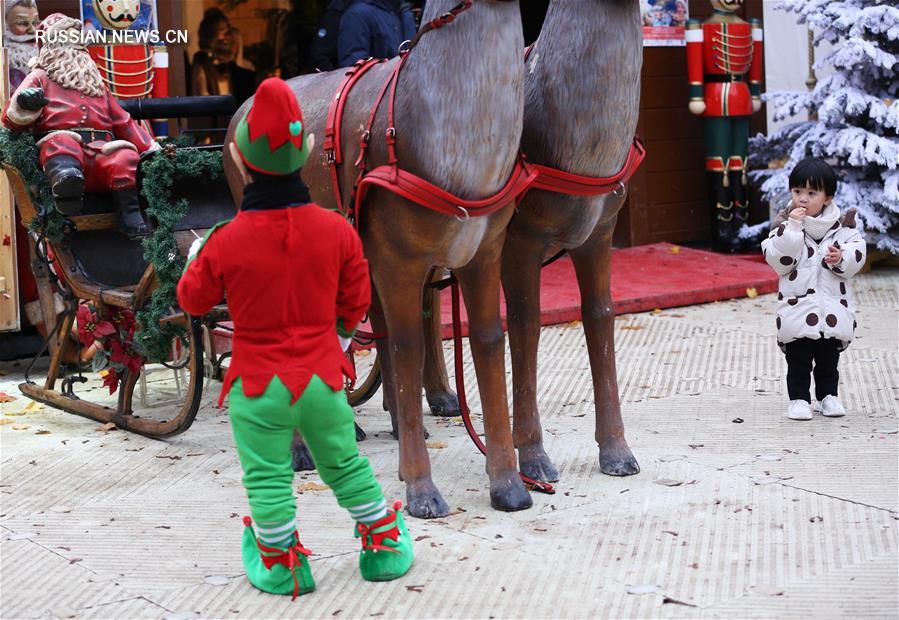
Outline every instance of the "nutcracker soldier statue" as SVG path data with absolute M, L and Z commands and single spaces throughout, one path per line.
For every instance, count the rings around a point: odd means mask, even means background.
M 14 131 L 32 131 L 39 147 L 40 163 L 49 183 L 59 211 L 66 216 L 80 212 L 84 191 L 112 194 L 120 231 L 132 239 L 147 235 L 148 230 L 140 212 L 136 184 L 136 172 L 140 154 L 159 149 L 159 145 L 123 110 L 104 83 L 96 66 L 81 41 L 81 21 L 56 13 L 43 20 L 36 30 L 39 51 L 31 71 L 7 103 L 0 118 L 5 126 Z
M 710 180 L 712 202 L 714 206 L 714 249 L 723 252 L 737 252 L 743 249 L 737 232 L 747 219 L 748 211 L 746 173 L 750 115 L 761 108 L 762 30 L 759 20 L 745 21 L 735 14 L 743 0 L 711 0 L 713 15 L 703 23 L 690 19 L 686 32 L 688 77 L 690 93 L 689 111 L 705 118 L 705 164 Z
M 168 97 L 168 53 L 165 45 L 159 44 L 114 42 L 110 40 L 89 45 L 88 50 L 98 67 L 102 78 L 113 95 L 120 100 Z M 82 3 L 82 17 L 86 28 L 93 28 L 108 34 L 127 30 L 147 31 L 156 29 L 156 0 L 92 0 L 91 4 Z M 168 135 L 167 121 L 155 119 L 151 124 L 145 121 L 145 125 L 156 136 Z M 134 40 L 140 41 L 135 35 Z

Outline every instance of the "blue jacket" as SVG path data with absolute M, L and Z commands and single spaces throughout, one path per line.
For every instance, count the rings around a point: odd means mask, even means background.
M 408 8 L 401 8 L 400 0 L 358 0 L 348 7 L 341 18 L 338 37 L 338 55 L 341 66 L 350 66 L 359 60 L 367 57 L 382 58 L 391 58 L 397 55 L 399 46 L 406 40 L 413 38 L 416 32 L 413 15 Z

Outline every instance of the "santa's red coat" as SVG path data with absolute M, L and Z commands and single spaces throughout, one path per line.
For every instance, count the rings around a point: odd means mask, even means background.
M 0 118 L 5 126 L 15 131 L 26 130 L 39 133 L 53 132 L 40 140 L 40 159 L 42 167 L 50 158 L 60 155 L 69 155 L 80 161 L 84 170 L 87 191 L 111 191 L 133 186 L 140 154 L 153 146 L 152 137 L 124 111 L 108 90 L 101 97 L 93 97 L 72 89 L 67 89 L 52 81 L 44 69 L 35 69 L 25 79 L 7 103 Z M 38 111 L 28 111 L 19 107 L 16 98 L 21 89 L 41 87 L 50 103 Z M 109 132 L 113 136 L 97 140 L 86 141 L 62 130 L 89 129 Z
M 343 388 L 344 376 L 353 376 L 353 368 L 339 344 L 337 333 L 338 318 L 347 330 L 353 330 L 363 318 L 370 304 L 369 271 L 360 240 L 352 226 L 340 215 L 311 203 L 276 209 L 239 212 L 236 218 L 213 232 L 187 267 L 178 284 L 177 295 L 181 308 L 192 315 L 203 315 L 225 298 L 234 324 L 232 357 L 221 394 L 220 404 L 238 377 L 248 398 L 263 394 L 271 379 L 277 375 L 292 394 L 294 401 L 301 396 L 312 376 L 316 375 L 336 391 Z

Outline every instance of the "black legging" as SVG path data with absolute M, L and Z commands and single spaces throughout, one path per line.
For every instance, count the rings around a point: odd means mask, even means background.
M 810 375 L 814 373 L 816 400 L 821 401 L 828 395 L 837 396 L 839 379 L 838 364 L 840 352 L 840 342 L 835 339 L 814 339 L 802 338 L 786 344 L 787 378 L 789 400 L 804 400 L 810 403 Z

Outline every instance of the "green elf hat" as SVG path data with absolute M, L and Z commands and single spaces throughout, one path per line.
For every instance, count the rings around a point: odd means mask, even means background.
M 308 158 L 311 145 L 305 140 L 302 113 L 296 97 L 286 82 L 278 78 L 269 78 L 262 82 L 257 90 L 250 110 L 237 126 L 235 137 L 236 146 L 245 165 L 256 172 L 276 176 L 283 176 L 293 174 L 302 167 Z

